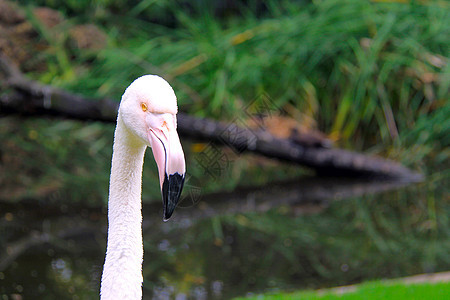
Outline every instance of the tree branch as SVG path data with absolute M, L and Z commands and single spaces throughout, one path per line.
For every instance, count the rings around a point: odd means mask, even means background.
M 277 138 L 265 131 L 257 131 L 246 128 L 241 128 L 234 124 L 226 124 L 208 119 L 199 119 L 183 113 L 178 113 L 178 130 L 181 136 L 227 145 L 240 153 L 248 151 L 260 154 L 264 156 L 297 163 L 301 165 L 315 169 L 318 173 L 325 175 L 381 177 L 415 181 L 422 180 L 422 176 L 395 162 L 379 158 L 368 156 L 347 150 L 319 148 L 296 144 L 292 140 Z M 0 95 L 0 113 L 4 115 L 13 113 L 30 116 L 47 115 L 61 116 L 81 120 L 97 120 L 107 122 L 115 122 L 117 114 L 118 102 L 107 99 L 91 99 L 27 79 L 5 56 L 0 54 L 0 71 L 6 78 L 0 89 L 4 91 Z

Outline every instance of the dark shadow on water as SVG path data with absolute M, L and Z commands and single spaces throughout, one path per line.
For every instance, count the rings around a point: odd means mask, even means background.
M 169 223 L 162 223 L 162 208 L 160 202 L 143 206 L 144 253 L 144 299 L 186 297 L 190 299 L 220 299 L 255 292 L 325 287 L 358 282 L 368 279 L 402 276 L 425 272 L 449 270 L 448 247 L 449 209 L 442 201 L 446 192 L 439 180 L 407 186 L 406 182 L 354 180 L 335 178 L 303 178 L 296 181 L 274 184 L 259 188 L 242 188 L 230 193 L 219 193 L 184 199 Z M 88 299 L 98 297 L 99 284 L 106 245 L 106 208 L 90 208 L 74 205 L 70 206 L 29 200 L 16 204 L 0 203 L 0 295 L 22 294 L 25 299 Z

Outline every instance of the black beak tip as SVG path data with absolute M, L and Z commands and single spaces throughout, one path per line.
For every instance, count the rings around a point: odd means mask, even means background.
M 168 221 L 172 215 L 177 205 L 180 198 L 184 183 L 185 177 L 184 173 L 183 175 L 176 173 L 168 175 L 166 172 L 165 176 L 162 189 L 163 207 L 163 215 L 164 213 L 163 220 L 164 222 Z
M 169 220 L 172 215 L 174 211 L 176 206 L 173 206 L 173 208 L 169 207 L 167 207 L 164 205 L 163 213 L 164 217 L 163 215 L 163 221 L 166 222 Z

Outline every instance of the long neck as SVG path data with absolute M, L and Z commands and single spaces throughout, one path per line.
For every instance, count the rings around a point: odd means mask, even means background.
M 108 229 L 107 252 L 102 276 L 101 291 L 101 299 L 142 299 L 142 262 L 143 254 L 142 233 L 141 190 L 143 160 L 146 147 L 127 131 L 119 115 L 117 122 L 114 141 L 110 182 L 108 209 Z

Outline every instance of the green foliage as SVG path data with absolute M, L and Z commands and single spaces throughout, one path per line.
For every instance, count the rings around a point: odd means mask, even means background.
M 64 12 L 69 18 L 57 27 L 48 29 L 33 16 L 31 6 L 27 7 L 27 17 L 50 47 L 40 55 L 45 58 L 48 69 L 43 73 L 32 74 L 43 82 L 60 86 L 89 96 L 112 97 L 118 100 L 126 86 L 135 78 L 146 73 L 160 74 L 170 81 L 178 94 L 180 109 L 192 114 L 227 120 L 240 116 L 242 108 L 261 93 L 267 93 L 276 104 L 288 111 L 293 107 L 317 121 L 322 130 L 329 133 L 332 139 L 377 153 L 382 152 L 395 159 L 428 173 L 446 168 L 450 154 L 448 150 L 450 131 L 448 91 L 450 84 L 448 60 L 450 31 L 448 6 L 440 2 L 431 2 L 426 5 L 343 0 L 330 0 L 294 4 L 290 2 L 266 2 L 264 14 L 252 12 L 250 6 L 225 18 L 216 18 L 213 5 L 207 10 L 193 4 L 189 9 L 183 9 L 183 3 L 104 1 L 66 1 L 44 0 L 33 4 L 54 7 Z M 39 152 L 48 160 L 54 159 L 53 168 L 31 159 L 25 164 L 16 164 L 31 170 L 23 174 L 38 174 L 39 178 L 29 177 L 27 182 L 34 182 L 37 188 L 28 188 L 28 197 L 46 182 L 53 182 L 55 189 L 63 179 L 68 193 L 74 190 L 90 191 L 92 198 L 104 198 L 99 190 L 84 189 L 84 185 L 105 188 L 110 160 L 93 159 L 95 155 L 109 156 L 112 131 L 110 125 L 36 122 L 21 129 L 18 123 L 3 127 L 2 136 L 11 143 L 17 142 L 12 149 L 18 148 L 29 154 Z M 231 156 L 233 163 L 226 171 L 226 182 L 213 180 L 194 163 L 196 152 L 186 143 L 190 174 L 208 188 L 204 192 L 233 188 L 243 177 L 256 179 L 250 184 L 265 182 L 271 178 L 261 175 L 263 168 L 276 178 L 297 174 L 295 170 L 283 169 L 284 175 L 268 171 L 267 164 Z M 95 22 L 108 32 L 108 47 L 98 52 L 75 49 L 66 40 L 73 25 L 84 21 Z M 83 171 L 68 173 L 67 157 L 80 157 L 77 168 L 99 172 L 95 175 Z M 39 127 L 39 140 L 19 141 L 20 135 L 27 136 L 31 126 Z M 158 189 L 144 186 L 144 197 L 156 198 Z M 24 180 L 6 176 L 4 183 L 12 188 Z M 71 140 L 80 131 L 85 132 L 78 139 L 77 148 L 68 148 L 76 142 Z M 159 20 L 169 17 L 173 18 L 172 27 Z M 154 19 L 153 10 L 162 12 L 159 19 Z M 81 156 L 91 152 L 90 163 Z M 20 130 L 15 139 L 8 136 Z M 104 12 L 99 18 L 98 9 Z M 101 185 L 95 179 L 102 178 Z
M 260 16 L 243 7 L 240 15 L 234 14 L 226 18 L 216 18 L 213 9 L 202 9 L 194 5 L 186 11 L 182 3 L 173 3 L 145 1 L 138 4 L 118 1 L 78 2 L 85 10 L 92 5 L 104 7 L 108 12 L 102 20 L 91 17 L 108 32 L 110 46 L 93 57 L 82 52 L 74 53 L 73 63 L 84 67 L 72 67 L 78 75 L 67 78 L 67 69 L 63 59 L 58 59 L 60 72 L 51 74 L 52 82 L 88 95 L 120 97 L 125 87 L 136 77 L 148 73 L 160 74 L 173 84 L 179 98 L 180 109 L 192 114 L 228 120 L 237 115 L 242 107 L 264 91 L 281 107 L 292 105 L 306 115 L 316 120 L 322 130 L 329 133 L 331 138 L 360 149 L 369 148 L 374 152 L 413 147 L 415 142 L 411 137 L 427 123 L 430 139 L 447 136 L 448 128 L 430 125 L 439 120 L 433 117 L 433 111 L 449 110 L 448 94 L 450 81 L 448 62 L 450 29 L 448 4 L 432 0 L 425 5 L 392 2 L 388 3 L 347 0 L 343 1 L 327 0 L 302 4 L 266 2 L 266 12 Z M 403 162 L 417 167 L 421 158 L 442 147 L 428 143 L 415 158 Z M 154 20 L 150 12 L 159 10 L 163 17 Z M 70 11 L 76 11 L 75 5 L 69 2 L 63 6 Z M 172 18 L 171 26 L 160 20 L 164 18 Z M 115 15 L 120 7 L 121 18 Z M 51 78 L 46 74 L 41 74 L 41 78 Z M 72 22 L 80 21 L 74 16 Z

